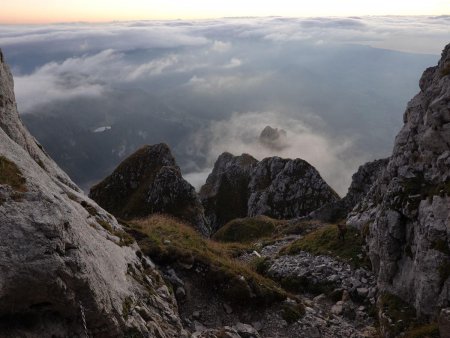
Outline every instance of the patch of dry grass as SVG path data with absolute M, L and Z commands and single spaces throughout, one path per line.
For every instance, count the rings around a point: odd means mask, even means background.
M 176 219 L 163 215 L 153 215 L 147 218 L 129 222 L 139 245 L 144 253 L 160 264 L 171 264 L 178 263 L 202 267 L 205 272 L 205 279 L 220 292 L 231 302 L 242 303 L 251 302 L 252 304 L 269 303 L 283 300 L 287 297 L 287 293 L 271 280 L 260 275 L 244 264 L 233 258 L 239 251 L 249 250 L 248 246 L 237 243 L 228 244 L 215 242 L 204 238 L 192 228 Z
M 302 251 L 306 251 L 318 255 L 327 255 L 336 257 L 347 262 L 356 267 L 369 267 L 370 263 L 362 250 L 362 247 L 364 243 L 364 238 L 356 228 L 349 227 L 345 236 L 345 241 L 339 240 L 337 226 L 333 224 L 328 224 L 330 225 L 323 226 L 313 231 L 283 248 L 279 253 L 283 255 L 294 255 Z

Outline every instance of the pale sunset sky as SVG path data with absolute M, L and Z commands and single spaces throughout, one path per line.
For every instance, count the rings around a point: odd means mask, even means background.
M 199 19 L 223 17 L 261 16 L 291 16 L 289 17 L 372 15 L 443 15 L 450 14 L 450 0 L 379 0 L 373 1 L 359 0 L 227 0 L 106 0 L 15 0 L 13 1 L 4 1 L 0 15 L 0 23 L 6 24 L 67 22 L 80 21 L 100 22 L 118 20 Z

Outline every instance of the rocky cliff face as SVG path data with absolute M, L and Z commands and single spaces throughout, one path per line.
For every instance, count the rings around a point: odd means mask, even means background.
M 167 213 L 189 222 L 205 235 L 209 234 L 209 228 L 205 219 L 203 207 L 195 190 L 188 182 L 183 179 L 179 168 L 166 144 L 157 144 L 150 146 L 144 146 L 126 159 L 115 169 L 113 173 L 98 184 L 91 188 L 90 197 L 107 210 L 116 216 L 127 219 L 146 216 L 155 213 Z
M 346 196 L 340 200 L 329 203 L 309 214 L 308 218 L 313 219 L 317 219 L 328 222 L 334 222 L 346 218 L 349 213 L 362 201 L 376 181 L 385 169 L 389 160 L 390 159 L 381 159 L 366 163 L 358 168 L 358 170 L 352 177 L 352 181 Z
M 292 160 L 275 157 L 271 157 L 260 161 L 252 172 L 252 177 L 249 185 L 250 197 L 248 201 L 248 216 L 264 215 L 279 219 L 289 219 L 306 215 L 312 211 L 332 201 L 336 201 L 340 198 L 333 190 L 321 177 L 317 170 L 304 160 L 298 159 Z
M 215 164 L 212 172 L 208 177 L 206 183 L 201 188 L 199 194 L 202 202 L 205 208 L 205 213 L 211 225 L 212 230 L 215 231 L 229 221 L 233 219 L 247 216 L 248 211 L 247 204 L 249 193 L 247 188 L 250 181 L 251 173 L 258 161 L 248 154 L 243 154 L 239 156 L 234 156 L 229 153 L 224 153 L 220 155 Z
M 450 136 L 450 45 L 447 45 L 437 66 L 429 68 L 424 72 L 420 81 L 420 92 L 410 101 L 404 114 L 404 125 L 396 138 L 394 149 L 386 169 L 372 188 L 365 199 L 348 218 L 349 224 L 367 228 L 369 232 L 368 238 L 369 252 L 373 267 L 378 277 L 378 284 L 381 290 L 393 293 L 414 306 L 419 313 L 429 315 L 436 315 L 439 308 L 450 306 Z
M 340 198 L 326 183 L 320 176 L 316 169 L 306 162 L 300 159 L 292 160 L 275 157 L 267 158 L 259 162 L 249 155 L 234 156 L 228 153 L 223 153 L 216 162 L 213 171 L 209 176 L 206 183 L 200 190 L 200 195 L 206 210 L 206 214 L 209 219 L 214 230 L 218 229 L 230 220 L 249 216 L 264 215 L 280 219 L 288 219 L 305 215 L 327 203 L 336 201 Z
M 177 313 L 177 305 L 152 264 L 141 255 L 137 255 L 139 249 L 127 236 L 116 220 L 84 195 L 43 151 L 23 126 L 18 116 L 14 95 L 12 77 L 0 51 L 0 337 L 65 337 L 76 336 L 119 337 L 139 333 L 150 336 L 179 337 L 184 335 Z

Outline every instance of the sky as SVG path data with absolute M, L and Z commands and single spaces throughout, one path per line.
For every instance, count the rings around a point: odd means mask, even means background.
M 200 19 L 226 17 L 261 16 L 281 16 L 296 17 L 329 16 L 391 15 L 443 15 L 450 14 L 450 0 L 369 0 L 313 0 L 226 0 L 129 0 L 125 1 L 121 0 L 15 0 L 13 1 L 4 1 L 0 15 L 0 23 L 7 24 L 74 22 L 80 21 L 99 22 L 121 20 Z
M 85 189 L 109 174 L 120 161 L 144 144 L 168 143 L 185 177 L 198 188 L 204 182 L 218 156 L 225 151 L 235 154 L 248 153 L 259 159 L 270 156 L 304 159 L 316 167 L 324 178 L 341 196 L 345 195 L 353 174 L 361 164 L 390 154 L 407 103 L 417 92 L 421 73 L 428 67 L 435 65 L 450 36 L 450 16 L 384 16 L 289 18 L 281 17 L 205 19 L 201 20 L 161 20 L 25 25 L 0 25 L 0 47 L 13 72 L 18 108 L 25 123 L 53 158 Z M 259 142 L 259 134 L 267 125 L 286 130 L 286 145 L 279 149 L 268 148 Z

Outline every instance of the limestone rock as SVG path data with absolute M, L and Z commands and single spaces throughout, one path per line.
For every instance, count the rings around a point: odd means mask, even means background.
M 347 219 L 348 224 L 366 228 L 368 232 L 369 255 L 378 278 L 378 284 L 381 290 L 389 291 L 415 307 L 418 313 L 436 316 L 440 308 L 448 306 L 450 299 L 450 155 L 450 45 L 447 45 L 437 66 L 429 68 L 424 72 L 420 81 L 420 92 L 410 101 L 404 114 L 404 125 L 396 138 L 394 148 L 387 167 L 358 208 Z
M 199 231 L 206 235 L 210 233 L 204 214 L 203 207 L 195 190 L 188 182 L 184 180 L 168 146 L 164 144 L 150 145 L 144 146 L 126 159 L 116 168 L 112 174 L 90 189 L 90 197 L 107 210 L 116 216 L 126 219 L 146 216 L 155 213 L 167 213 L 193 224 Z
M 321 177 L 317 170 L 304 160 L 298 159 L 293 160 L 276 157 L 270 157 L 262 160 L 256 165 L 251 174 L 251 180 L 248 187 L 250 195 L 248 202 L 248 216 L 264 215 L 279 219 L 287 219 L 304 216 L 317 209 L 327 203 L 339 200 L 339 197 L 334 191 Z
M 200 197 L 205 209 L 205 214 L 209 221 L 213 231 L 218 229 L 232 219 L 246 217 L 248 212 L 247 203 L 249 196 L 248 185 L 251 178 L 251 173 L 258 161 L 248 154 L 243 154 L 238 157 L 226 152 L 219 156 L 215 164 L 212 172 L 208 177 L 206 183 L 200 189 Z
M 279 219 L 289 219 L 304 216 L 327 203 L 338 201 L 339 197 L 333 190 L 321 177 L 317 170 L 304 160 L 298 159 L 293 160 L 276 157 L 266 158 L 259 162 L 249 155 L 234 156 L 229 153 L 222 153 L 216 162 L 213 171 L 208 177 L 205 185 L 200 189 L 200 195 L 208 219 L 214 232 L 232 219 L 264 215 Z
M 0 193 L 0 336 L 5 337 L 63 337 L 88 335 L 99 337 L 122 337 L 134 332 L 147 336 L 155 336 L 157 330 L 161 337 L 181 337 L 183 332 L 177 312 L 177 305 L 172 295 L 156 292 L 160 278 L 155 270 L 144 271 L 141 260 L 136 254 L 138 247 L 131 242 L 124 242 L 122 229 L 115 219 L 83 194 L 43 151 L 22 125 L 17 112 L 14 97 L 12 76 L 0 52 L 0 160 L 1 164 Z M 159 278 L 150 278 L 147 273 Z

